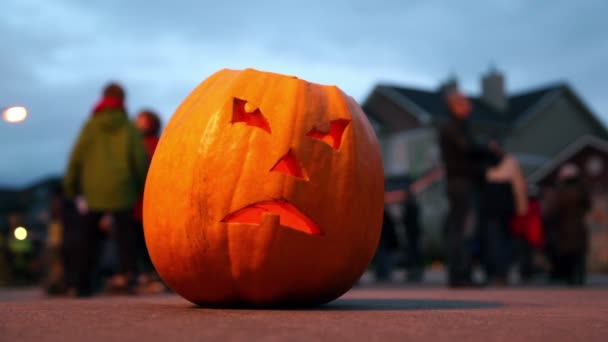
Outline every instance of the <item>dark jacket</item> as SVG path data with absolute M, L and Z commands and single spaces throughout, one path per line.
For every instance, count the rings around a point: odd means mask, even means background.
M 440 128 L 439 133 L 439 143 L 447 179 L 465 179 L 473 181 L 483 181 L 485 167 L 489 159 L 495 158 L 493 154 L 486 148 L 477 144 L 474 139 L 470 131 L 466 121 L 454 118 L 451 118 L 449 122 Z
M 122 110 L 115 110 L 109 109 L 91 117 L 83 127 L 72 151 L 64 180 L 64 188 L 66 196 L 71 197 L 81 194 L 86 199 L 89 209 L 93 211 L 108 211 L 127 210 L 132 208 L 143 189 L 148 165 L 148 160 L 141 134 Z
M 560 254 L 567 254 L 584 253 L 587 249 L 587 244 L 588 235 L 586 226 L 584 220 L 585 216 L 591 205 L 589 193 L 581 181 L 577 178 L 564 181 L 557 186 L 554 202 L 550 209 L 549 215 L 552 219 L 557 252 Z
M 515 214 L 515 203 L 511 182 L 488 182 L 481 188 L 479 200 L 479 211 L 484 220 L 489 219 L 495 219 L 501 221 L 507 226 Z

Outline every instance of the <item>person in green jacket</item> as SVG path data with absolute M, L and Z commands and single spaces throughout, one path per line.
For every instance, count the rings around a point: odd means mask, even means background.
M 119 252 L 120 272 L 126 277 L 125 288 L 133 291 L 135 284 L 136 263 L 135 250 L 135 236 L 132 215 L 133 207 L 143 190 L 148 165 L 148 161 L 142 135 L 129 119 L 124 106 L 125 93 L 122 87 L 115 83 L 111 83 L 104 88 L 102 98 L 94 108 L 92 114 L 85 123 L 72 150 L 63 183 L 66 196 L 75 200 L 81 215 L 82 226 L 78 233 L 79 248 L 81 257 L 76 288 L 78 296 L 87 296 L 93 294 L 93 275 L 98 263 L 102 233 L 101 228 L 107 224 L 107 218 L 112 218 Z

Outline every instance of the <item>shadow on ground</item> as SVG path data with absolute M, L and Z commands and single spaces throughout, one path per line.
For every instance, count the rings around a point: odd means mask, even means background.
M 346 298 L 344 299 L 339 299 L 324 305 L 308 307 L 270 307 L 266 308 L 254 307 L 228 307 L 228 309 L 261 310 L 283 310 L 306 311 L 398 311 L 421 310 L 455 310 L 497 308 L 505 305 L 499 302 L 493 302 L 469 300 L 449 300 L 427 299 L 398 299 Z M 193 308 L 205 309 L 210 307 L 200 306 L 194 305 Z
M 356 299 L 339 299 L 326 305 L 310 309 L 323 310 L 355 310 L 359 311 L 374 310 L 437 310 L 460 309 L 476 309 L 495 308 L 504 306 L 504 304 L 497 302 L 492 302 L 468 300 L 449 300 L 427 299 L 371 299 L 360 298 Z

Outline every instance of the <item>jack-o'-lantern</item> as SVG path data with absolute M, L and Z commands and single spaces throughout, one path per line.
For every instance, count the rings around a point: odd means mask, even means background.
M 165 128 L 152 161 L 146 183 L 144 202 L 145 239 L 152 261 L 163 280 L 180 295 L 197 304 L 211 306 L 249 305 L 262 306 L 320 304 L 337 298 L 349 289 L 364 272 L 374 253 L 379 239 L 383 209 L 384 179 L 379 147 L 373 130 L 358 104 L 337 87 L 315 84 L 293 77 L 249 69 L 240 71 L 224 69 L 214 74 L 193 90 L 176 111 Z

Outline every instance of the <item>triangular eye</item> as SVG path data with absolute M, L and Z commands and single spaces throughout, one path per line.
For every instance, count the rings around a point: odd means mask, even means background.
M 314 128 L 306 134 L 306 136 L 323 141 L 336 150 L 339 150 L 344 132 L 351 120 L 343 119 L 338 119 L 330 121 L 330 127 L 329 132 L 325 133 L 321 132 Z
M 242 122 L 250 126 L 254 126 L 262 129 L 271 134 L 271 129 L 267 119 L 263 115 L 260 110 L 260 109 L 254 106 L 247 101 L 242 99 L 234 98 L 233 103 L 233 107 L 232 124 Z

